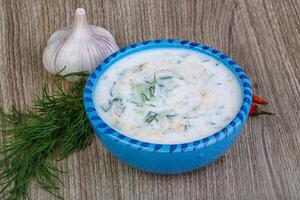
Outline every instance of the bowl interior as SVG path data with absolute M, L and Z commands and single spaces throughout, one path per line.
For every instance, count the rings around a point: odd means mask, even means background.
M 128 46 L 116 52 L 104 60 L 90 75 L 86 83 L 86 87 L 84 93 L 84 102 L 86 111 L 92 125 L 97 135 L 104 134 L 123 144 L 131 146 L 131 147 L 150 151 L 171 152 L 175 150 L 178 146 L 186 151 L 192 150 L 216 143 L 234 132 L 235 129 L 240 127 L 245 121 L 247 119 L 252 101 L 252 91 L 251 84 L 247 76 L 238 64 L 237 64 L 230 58 L 224 54 L 210 47 L 194 42 L 183 40 L 172 40 L 153 40 L 141 42 Z M 104 72 L 113 64 L 121 59 L 137 52 L 156 48 L 178 48 L 192 50 L 209 56 L 224 64 L 235 76 L 239 82 L 243 97 L 241 108 L 235 118 L 223 129 L 205 138 L 191 142 L 180 144 L 157 144 L 140 141 L 129 137 L 113 129 L 103 121 L 96 111 L 94 103 L 94 93 L 97 83 Z

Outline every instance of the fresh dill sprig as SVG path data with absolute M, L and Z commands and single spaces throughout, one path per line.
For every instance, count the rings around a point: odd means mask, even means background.
M 191 125 L 189 124 L 185 124 L 184 127 L 185 131 L 189 130 L 187 129 L 191 127 Z
M 107 112 L 112 108 L 113 104 L 118 103 L 122 104 L 123 106 L 122 99 L 123 98 L 115 97 L 117 98 L 113 98 L 111 101 L 110 99 L 107 106 L 100 106 L 101 109 L 105 112 Z
M 141 94 L 143 102 L 144 101 L 150 101 L 149 96 L 148 98 L 146 94 L 142 92 Z
M 113 97 L 114 96 L 113 92 L 114 94 L 114 90 L 116 85 L 116 81 L 114 81 L 113 85 L 110 90 L 110 96 Z
M 154 121 L 154 119 L 157 123 L 158 119 L 157 118 L 158 114 L 152 111 L 148 112 L 148 113 L 146 117 L 146 120 L 144 120 L 148 123 L 150 123 Z
M 148 83 L 148 88 L 150 96 L 150 97 L 154 97 L 155 91 L 155 87 L 157 83 L 156 75 L 154 73 L 153 80 L 149 82 L 150 81 L 146 81 L 147 85 Z
M 168 114 L 165 116 L 169 119 L 172 119 L 178 115 L 176 114 Z
M 92 130 L 85 112 L 82 96 L 87 75 L 83 73 L 74 73 L 63 76 L 57 76 L 55 79 L 55 90 L 53 94 L 49 94 L 48 90 L 44 86 L 42 96 L 34 101 L 33 110 L 22 113 L 12 108 L 9 114 L 5 113 L 0 108 L 1 126 L 0 132 L 6 139 L 0 147 L 1 160 L 0 161 L 0 199 L 5 200 L 13 200 L 28 199 L 27 190 L 31 180 L 34 179 L 38 182 L 39 186 L 60 199 L 62 199 L 59 194 L 59 187 L 62 183 L 59 177 L 61 171 L 55 167 L 55 161 L 59 160 L 66 157 L 75 151 L 80 150 L 88 146 L 91 142 L 93 137 Z M 73 83 L 69 89 L 64 90 L 62 84 L 63 80 L 72 75 L 82 78 L 78 81 Z
M 150 87 L 149 85 L 149 93 L 151 97 L 154 97 L 155 89 L 155 85 L 151 85 Z
M 159 78 L 162 80 L 164 80 L 173 78 L 173 76 L 163 76 Z

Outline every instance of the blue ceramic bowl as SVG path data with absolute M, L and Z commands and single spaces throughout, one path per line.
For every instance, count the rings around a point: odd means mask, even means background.
M 104 60 L 90 75 L 87 81 L 84 96 L 85 108 L 90 121 L 98 137 L 101 141 L 112 154 L 124 162 L 131 166 L 145 171 L 157 173 L 168 174 L 180 173 L 196 169 L 206 165 L 212 162 L 222 156 L 236 140 L 241 130 L 247 119 L 252 101 L 252 93 L 251 84 L 247 76 L 244 72 L 232 59 L 220 52 L 207 46 L 194 42 L 183 40 L 151 40 L 134 44 L 124 48 L 116 52 Z M 231 70 L 238 80 L 243 94 L 243 101 L 239 112 L 236 116 L 226 127 L 210 136 L 196 141 L 180 144 L 157 144 L 144 142 L 128 137 L 108 126 L 101 118 L 95 110 L 94 97 L 93 95 L 98 81 L 103 73 L 113 64 L 119 60 L 131 54 L 141 51 L 155 48 L 178 48 L 187 49 L 202 53 L 212 57 L 222 63 Z

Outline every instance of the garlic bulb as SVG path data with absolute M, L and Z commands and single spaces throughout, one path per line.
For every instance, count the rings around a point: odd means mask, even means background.
M 50 73 L 55 74 L 61 72 L 62 75 L 74 72 L 79 72 L 84 71 L 91 72 L 101 61 L 114 52 L 119 49 L 115 42 L 114 37 L 106 29 L 97 26 L 89 25 L 86 18 L 86 11 L 82 8 L 77 8 L 76 11 L 73 25 L 65 27 L 53 33 L 49 39 L 46 47 L 43 53 L 43 63 L 45 67 Z

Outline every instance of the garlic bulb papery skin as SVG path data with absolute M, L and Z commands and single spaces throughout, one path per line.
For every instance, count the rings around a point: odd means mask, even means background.
M 91 72 L 101 61 L 119 49 L 113 36 L 104 28 L 97 26 L 89 25 L 86 18 L 86 11 L 82 8 L 77 8 L 75 14 L 73 25 L 65 27 L 53 33 L 49 39 L 43 53 L 43 63 L 45 67 L 50 73 L 55 74 L 59 73 L 62 75 L 74 72 Z

